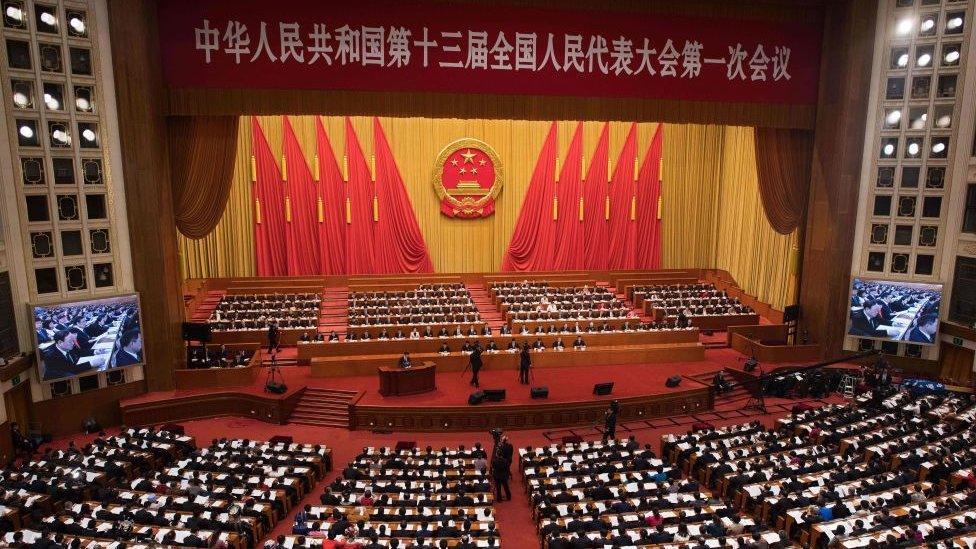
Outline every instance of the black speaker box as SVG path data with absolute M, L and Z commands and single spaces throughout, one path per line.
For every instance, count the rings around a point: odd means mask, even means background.
M 607 395 L 611 394 L 614 384 L 613 382 L 606 382 L 604 383 L 599 383 L 594 385 L 593 391 L 593 395 Z
M 485 391 L 476 391 L 471 394 L 468 401 L 469 405 L 476 405 L 482 403 L 485 399 Z
M 499 402 L 505 399 L 506 395 L 506 389 L 484 389 L 485 396 L 485 400 L 492 402 Z
M 266 391 L 269 392 L 279 394 L 285 393 L 287 390 L 287 386 L 283 383 L 279 383 L 269 382 L 266 386 Z
M 665 383 L 666 387 L 673 388 L 679 386 L 681 381 L 681 376 L 675 375 L 668 378 Z
M 787 323 L 795 321 L 799 319 L 801 312 L 801 308 L 799 304 L 796 304 L 785 307 L 783 317 L 783 322 Z
M 530 390 L 530 395 L 532 399 L 541 399 L 548 398 L 549 392 L 548 387 L 532 387 Z

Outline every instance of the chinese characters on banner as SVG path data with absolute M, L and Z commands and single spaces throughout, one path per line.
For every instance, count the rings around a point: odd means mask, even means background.
M 639 97 L 808 104 L 816 102 L 821 32 L 817 25 L 665 16 L 643 13 L 596 13 L 580 10 L 543 10 L 509 7 L 504 10 L 483 6 L 429 2 L 367 2 L 343 4 L 298 0 L 287 2 L 170 0 L 159 4 L 160 36 L 167 83 L 173 87 L 225 87 L 422 91 L 445 92 Z

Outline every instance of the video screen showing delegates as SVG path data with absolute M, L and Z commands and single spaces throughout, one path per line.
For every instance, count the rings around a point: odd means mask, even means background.
M 850 300 L 850 316 L 847 334 L 854 337 L 906 342 L 915 344 L 932 345 L 937 342 L 940 310 L 942 299 L 942 285 L 859 279 L 854 278 Z
M 32 307 L 33 312 L 40 378 L 46 381 L 67 378 L 82 374 L 130 366 L 143 363 L 143 344 L 141 329 L 139 300 L 137 295 L 124 296 L 45 306 Z

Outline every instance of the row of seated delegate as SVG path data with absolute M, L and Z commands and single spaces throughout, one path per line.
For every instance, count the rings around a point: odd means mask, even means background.
M 395 292 L 386 291 L 382 292 L 354 293 L 349 296 L 347 314 L 349 326 L 396 326 L 434 324 L 480 323 L 480 313 L 471 298 L 470 291 L 462 284 L 445 284 L 443 285 L 425 285 L 414 290 Z
M 698 283 L 694 284 L 673 284 L 639 285 L 630 287 L 635 299 L 641 297 L 648 299 L 691 298 L 697 299 L 720 298 L 728 298 L 728 293 L 724 290 L 717 289 L 714 284 L 708 283 Z
M 12 513 L 4 524 L 3 541 L 17 547 L 79 546 L 96 547 L 137 547 L 158 544 L 170 546 L 252 548 L 331 467 L 331 451 L 320 445 L 260 442 L 247 440 L 216 440 L 207 448 L 197 448 L 193 439 L 173 432 L 147 429 L 128 429 L 113 437 L 100 436 L 80 450 L 72 445 L 65 450 L 49 451 L 16 469 L 3 471 L 0 481 L 4 488 L 25 495 L 24 506 L 5 509 Z
M 702 283 L 691 285 L 662 285 L 636 286 L 632 288 L 634 299 L 642 298 L 645 310 L 662 318 L 677 318 L 682 311 L 687 317 L 706 316 L 722 316 L 756 314 L 752 308 L 743 304 L 738 298 L 730 297 L 726 291 L 717 289 L 713 284 Z
M 249 365 L 254 354 L 254 350 L 247 349 L 229 350 L 223 345 L 216 347 L 187 347 L 187 367 L 190 369 L 199 369 L 245 367 Z
M 207 321 L 215 331 L 225 331 L 266 330 L 273 322 L 281 329 L 317 328 L 322 297 L 318 294 L 225 294 Z
M 735 506 L 807 547 L 901 547 L 924 544 L 935 547 L 971 546 L 976 528 L 976 478 L 970 473 L 976 462 L 976 432 L 971 421 L 965 420 L 976 404 L 970 395 L 917 395 L 903 390 L 881 395 L 864 394 L 851 403 L 800 411 L 778 421 L 775 429 L 768 431 L 755 423 L 677 436 L 668 434 L 663 441 L 663 451 L 669 460 L 707 488 L 734 502 Z
M 749 547 L 789 546 L 789 541 L 758 524 L 750 517 L 734 510 L 728 502 L 715 496 L 694 480 L 681 478 L 681 470 L 666 463 L 647 445 L 642 447 L 632 438 L 626 441 L 588 442 L 521 449 L 520 454 L 523 476 L 534 507 L 540 536 L 547 549 L 587 547 L 624 546 L 698 547 L 711 546 Z
M 368 549 L 405 547 L 456 547 L 462 549 L 501 546 L 501 535 L 494 522 L 493 499 L 487 473 L 487 452 L 477 444 L 473 447 L 410 449 L 366 448 L 346 466 L 341 475 L 328 485 L 319 498 L 320 505 L 308 505 L 296 515 L 292 535 L 280 537 L 278 544 L 287 548 L 319 548 L 337 542 Z

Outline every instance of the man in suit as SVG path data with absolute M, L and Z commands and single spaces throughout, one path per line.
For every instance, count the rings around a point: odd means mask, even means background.
M 502 497 L 502 491 L 504 490 L 506 499 L 511 500 L 511 494 L 508 482 L 511 475 L 509 468 L 509 464 L 500 453 L 493 458 L 491 470 L 496 489 L 496 499 L 499 501 L 505 501 Z
M 121 348 L 116 354 L 115 365 L 119 367 L 142 363 L 142 357 L 141 353 L 142 345 L 141 333 L 135 329 L 130 329 L 123 333 L 120 339 L 119 344 Z
M 482 350 L 479 342 L 475 342 L 473 347 L 469 356 L 469 363 L 472 373 L 470 384 L 476 387 L 480 387 L 478 376 L 480 370 L 482 366 L 482 357 L 481 359 Z
M 409 356 L 409 352 L 404 352 L 400 359 L 399 358 L 398 366 L 403 369 L 411 368 L 411 361 Z
M 888 332 L 884 329 L 879 327 L 881 323 L 882 302 L 878 300 L 873 300 L 866 303 L 860 311 L 853 311 L 851 314 L 851 320 L 850 335 L 869 337 L 877 337 L 884 338 L 888 337 Z
M 529 384 L 529 371 L 531 367 L 531 358 L 529 350 L 529 346 L 526 344 L 522 346 L 520 353 L 519 372 L 519 384 Z
M 76 345 L 76 334 L 69 330 L 60 330 L 53 335 L 53 343 L 42 352 L 42 357 L 44 365 L 44 379 L 57 379 L 72 376 L 90 369 L 90 365 L 79 366 Z
M 272 353 L 274 351 L 280 351 L 280 334 L 277 322 L 271 322 L 268 327 L 267 335 L 268 343 L 268 353 Z
M 934 343 L 934 337 L 936 333 L 938 324 L 938 315 L 934 313 L 928 313 L 921 316 L 918 321 L 916 327 L 910 330 L 907 337 L 908 341 L 919 343 L 930 344 Z

